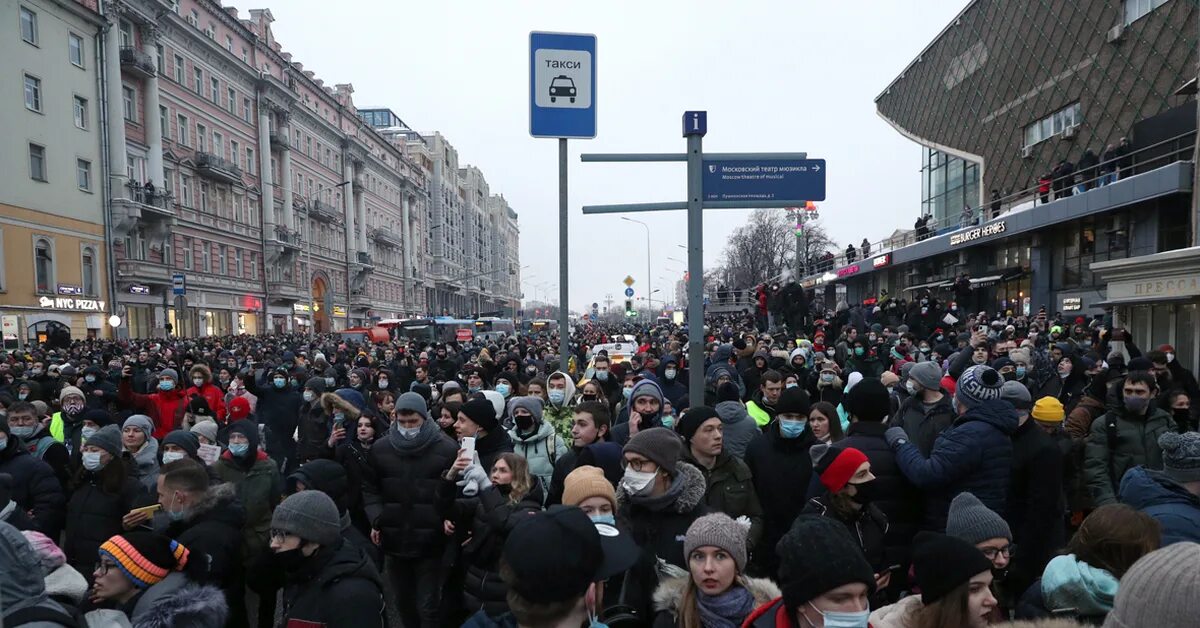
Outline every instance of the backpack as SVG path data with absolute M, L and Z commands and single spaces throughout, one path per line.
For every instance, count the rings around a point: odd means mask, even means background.
M 52 436 L 44 436 L 38 440 L 36 444 L 36 448 L 34 454 L 39 460 L 43 459 L 45 454 L 51 446 L 57 442 Z

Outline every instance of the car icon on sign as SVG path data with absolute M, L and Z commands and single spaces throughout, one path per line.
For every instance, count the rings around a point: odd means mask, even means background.
M 552 79 L 549 89 L 549 95 L 552 103 L 556 102 L 556 97 L 568 97 L 571 103 L 575 103 L 576 89 L 573 79 L 565 75 L 560 75 Z

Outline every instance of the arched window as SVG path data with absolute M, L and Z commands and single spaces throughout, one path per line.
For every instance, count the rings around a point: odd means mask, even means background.
M 90 247 L 84 247 L 82 255 L 81 273 L 82 277 L 83 291 L 85 295 L 94 296 L 98 294 L 97 280 L 96 257 L 95 250 Z
M 53 250 L 51 242 L 46 238 L 37 238 L 34 243 L 35 259 L 35 270 L 36 288 L 39 293 L 53 293 L 55 280 L 54 275 Z

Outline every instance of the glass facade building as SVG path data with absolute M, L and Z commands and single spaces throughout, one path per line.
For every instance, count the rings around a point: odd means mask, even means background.
M 979 168 L 977 164 L 935 149 L 922 147 L 921 191 L 922 205 L 922 215 L 932 215 L 937 224 L 944 225 L 957 220 L 964 206 L 969 206 L 979 215 L 977 210 L 983 201 L 980 197 Z

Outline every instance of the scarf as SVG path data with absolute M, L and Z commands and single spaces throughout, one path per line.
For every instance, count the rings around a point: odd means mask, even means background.
M 1073 554 L 1054 557 L 1045 569 L 1041 583 L 1041 588 L 1046 608 L 1050 610 L 1073 608 L 1077 616 L 1083 617 L 1105 615 L 1112 610 L 1118 587 L 1118 580 L 1107 571 L 1090 565 L 1080 560 Z
M 421 450 L 441 431 L 435 420 L 427 418 L 422 423 L 420 430 L 416 437 L 411 439 L 405 439 L 399 432 L 399 423 L 393 423 L 388 432 L 387 437 L 391 445 L 398 451 L 402 453 L 412 453 Z
M 696 594 L 696 602 L 702 625 L 706 628 L 738 628 L 755 607 L 755 602 L 751 593 L 745 588 L 735 583 L 733 587 L 727 591 L 715 596 L 710 596 L 698 590 Z
M 647 509 L 658 512 L 665 511 L 674 506 L 684 489 L 684 480 L 683 473 L 679 472 L 676 476 L 669 487 L 662 495 L 654 496 L 628 495 L 631 502 Z

